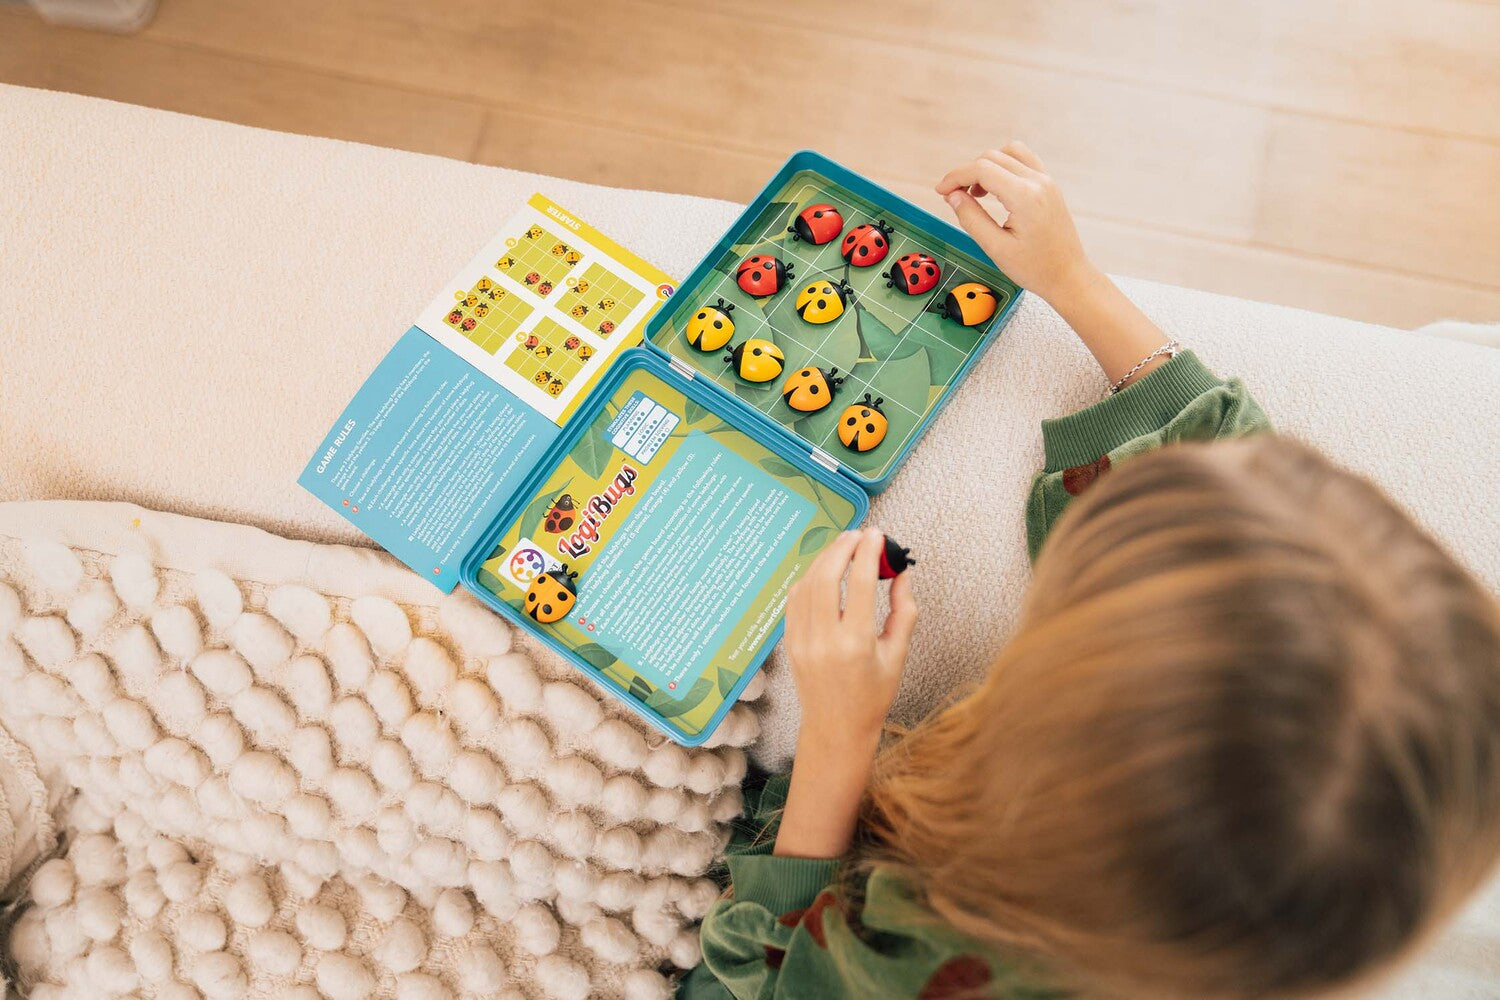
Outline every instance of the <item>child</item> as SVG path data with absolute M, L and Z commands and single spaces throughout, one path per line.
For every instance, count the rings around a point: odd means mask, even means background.
M 883 631 L 875 620 L 878 531 L 847 532 L 816 561 L 788 599 L 786 644 L 804 715 L 793 773 L 749 791 L 747 824 L 729 848 L 731 887 L 702 924 L 703 963 L 682 982 L 681 997 L 999 997 L 1244 998 L 1325 996 L 1364 982 L 1414 950 L 1491 871 L 1500 852 L 1500 612 L 1492 598 L 1376 488 L 1297 444 L 1262 433 L 1267 421 L 1239 381 L 1221 381 L 1164 337 L 1085 257 L 1062 198 L 1033 153 L 1017 142 L 952 171 L 939 186 L 964 226 L 1006 273 L 1053 305 L 1091 349 L 1117 393 L 1080 413 L 1043 425 L 1047 466 L 1036 479 L 1026 513 L 1036 573 L 1020 625 L 983 684 L 877 754 L 877 743 L 903 668 L 917 614 L 908 573 L 896 578 Z M 1010 213 L 1002 224 L 986 212 L 986 193 Z

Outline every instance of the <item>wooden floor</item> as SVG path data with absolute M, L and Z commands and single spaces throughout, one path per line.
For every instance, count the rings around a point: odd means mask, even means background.
M 1016 136 L 1028 140 L 1062 181 L 1094 256 L 1109 270 L 1403 326 L 1449 317 L 1500 321 L 1500 0 L 1045 0 L 726 4 L 686 0 L 616 0 L 579 4 L 469 0 L 163 0 L 152 25 L 122 37 L 45 26 L 25 7 L 0 3 L 0 81 L 73 91 L 281 130 L 345 138 L 599 182 L 748 200 L 790 150 L 815 147 L 930 207 L 944 210 L 929 187 L 953 163 Z

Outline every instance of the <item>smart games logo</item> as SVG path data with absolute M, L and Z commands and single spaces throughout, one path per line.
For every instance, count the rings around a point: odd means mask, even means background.
M 522 538 L 518 540 L 515 548 L 502 566 L 506 576 L 521 590 L 526 590 L 535 579 L 548 568 L 549 564 L 556 565 L 555 560 L 549 560 L 538 544 L 528 538 Z

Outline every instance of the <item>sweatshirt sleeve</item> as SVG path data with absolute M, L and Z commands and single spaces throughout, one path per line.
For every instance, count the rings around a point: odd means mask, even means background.
M 1042 422 L 1046 465 L 1033 481 L 1026 512 L 1029 553 L 1034 560 L 1048 534 L 1073 498 L 1119 461 L 1179 441 L 1205 441 L 1236 437 L 1270 429 L 1269 420 L 1241 380 L 1223 380 L 1206 368 L 1192 351 L 1185 351 L 1120 392 L 1072 415 Z

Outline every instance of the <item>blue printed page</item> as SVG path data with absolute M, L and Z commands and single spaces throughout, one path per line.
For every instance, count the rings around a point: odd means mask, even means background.
M 379 364 L 347 407 L 299 478 L 300 484 L 445 593 L 457 585 L 462 559 L 559 433 L 558 426 L 414 326 Z

